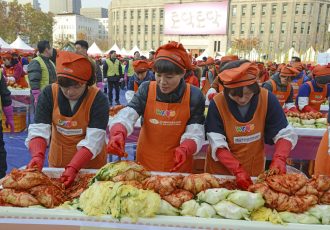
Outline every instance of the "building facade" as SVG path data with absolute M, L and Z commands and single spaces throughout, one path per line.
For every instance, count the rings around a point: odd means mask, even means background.
M 31 4 L 34 9 L 41 10 L 40 5 L 38 1 L 39 0 L 17 0 L 18 4 L 22 4 L 23 5 L 27 4 Z M 7 0 L 7 2 L 14 2 L 14 0 Z
M 207 50 L 210 55 L 214 55 L 218 52 L 223 53 L 233 46 L 233 40 L 245 39 L 245 41 L 256 40 L 258 44 L 255 47 L 258 52 L 266 53 L 274 58 L 275 54 L 279 52 L 285 52 L 293 47 L 299 52 L 305 52 L 309 47 L 313 46 L 316 50 L 323 51 L 327 50 L 330 46 L 330 31 L 327 30 L 330 25 L 330 0 L 297 0 L 293 1 L 285 0 L 234 0 L 228 1 L 228 8 L 227 23 L 226 34 L 200 35 L 164 34 L 164 20 L 165 8 L 167 4 L 184 4 L 194 2 L 222 2 L 220 1 L 200 0 L 196 1 L 188 0 L 148 0 L 130 1 L 112 0 L 109 9 L 109 45 L 112 46 L 115 42 L 119 46 L 129 50 L 136 45 L 143 50 L 155 49 L 170 40 L 180 41 L 189 50 L 199 50 L 199 54 L 202 50 Z
M 80 10 L 80 14 L 86 17 L 93 18 L 108 18 L 108 10 L 104 8 L 100 8 L 101 7 L 97 8 L 81 8 Z
M 69 13 L 80 14 L 81 4 L 81 0 L 49 0 L 49 11 L 55 14 Z

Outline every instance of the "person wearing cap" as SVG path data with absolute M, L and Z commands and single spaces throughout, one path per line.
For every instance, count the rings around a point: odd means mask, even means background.
M 49 167 L 53 167 L 66 168 L 60 179 L 67 188 L 73 182 L 77 174 L 81 168 L 92 168 L 97 169 L 106 164 L 105 141 L 109 107 L 106 96 L 97 87 L 93 86 L 95 79 L 92 75 L 92 69 L 89 60 L 82 55 L 71 52 L 63 51 L 59 51 L 57 59 L 57 64 L 56 68 L 58 80 L 56 83 L 46 86 L 40 95 L 37 107 L 34 124 L 30 124 L 25 144 L 28 148 L 31 154 L 32 158 L 28 165 L 28 169 L 35 167 L 41 171 L 44 164 L 46 148 L 49 143 L 49 148 L 48 161 Z
M 212 82 L 213 82 L 217 75 L 217 72 L 215 66 L 215 62 L 213 58 L 212 57 L 208 57 L 204 64 L 207 66 L 207 72 L 206 70 L 205 81 L 203 77 L 202 80 L 202 89 L 201 89 L 204 95 L 206 95 L 211 86 Z
M 133 127 L 138 118 L 142 115 L 143 121 L 141 131 L 139 136 L 136 154 L 136 160 L 144 166 L 147 170 L 158 171 L 168 171 L 191 172 L 192 170 L 193 155 L 201 149 L 204 138 L 204 107 L 205 100 L 199 88 L 185 83 L 183 78 L 187 69 L 191 69 L 191 61 L 184 47 L 179 43 L 173 41 L 158 48 L 155 54 L 155 61 L 153 67 L 155 74 L 156 81 L 150 81 L 142 83 L 126 108 L 120 110 L 116 117 L 109 123 L 110 137 L 107 147 L 107 152 L 113 154 L 120 156 L 125 156 L 125 138 L 133 132 Z
M 28 84 L 25 79 L 25 73 L 23 69 L 22 63 L 16 58 L 13 57 L 13 54 L 7 53 L 6 53 L 2 55 L 3 63 L 4 61 L 3 75 L 7 80 L 9 82 L 15 83 L 19 86 L 23 88 L 27 88 L 28 86 Z
M 206 97 L 206 105 L 209 105 L 209 103 L 213 98 L 214 96 L 223 91 L 223 87 L 218 76 L 217 76 L 212 83 L 210 88 L 207 93 L 205 97 Z M 219 68 L 219 72 L 221 72 L 225 65 L 230 62 L 233 61 L 239 60 L 238 56 L 236 55 L 226 55 L 228 56 L 223 56 L 220 60 Z
M 256 62 L 257 65 L 259 70 L 259 74 L 257 78 L 257 82 L 258 82 L 260 86 L 265 82 L 269 80 L 269 74 L 265 67 L 263 62 Z
M 184 78 L 185 82 L 195 86 L 199 88 L 199 86 L 200 86 L 198 77 L 195 75 L 195 71 L 198 67 L 197 66 L 192 64 L 191 67 L 191 69 L 186 71 Z
M 291 85 L 293 86 L 294 100 L 297 98 L 301 85 L 309 81 L 310 81 L 309 77 L 307 76 L 303 66 L 298 57 L 293 57 L 293 59 L 291 60 L 296 60 L 298 61 L 291 61 L 290 64 L 293 67 L 298 70 L 298 75 L 297 73 L 296 77 L 292 78 Z
M 210 144 L 210 148 L 207 155 L 205 168 L 207 173 L 227 175 L 231 174 L 236 176 L 236 182 L 239 187 L 246 190 L 252 183 L 250 176 L 257 176 L 264 172 L 265 161 L 264 142 L 267 144 L 275 144 L 275 151 L 270 168 L 273 173 L 286 173 L 286 160 L 290 152 L 295 146 L 297 141 L 297 137 L 292 128 L 288 123 L 284 113 L 278 101 L 275 96 L 259 86 L 257 82 L 258 70 L 257 65 L 246 60 L 241 60 L 228 63 L 219 75 L 221 81 L 224 87 L 223 93 L 215 96 L 209 106 L 205 124 L 206 133 Z
M 316 66 L 312 72 L 313 78 L 312 80 L 305 83 L 300 87 L 297 99 L 298 109 L 303 112 L 319 112 L 320 110 L 321 104 L 325 102 L 330 96 L 330 85 L 327 83 L 330 83 L 330 78 L 329 74 L 325 71 L 328 68 L 318 66 L 316 69 Z
M 262 87 L 273 93 L 277 98 L 280 104 L 286 113 L 288 111 L 295 112 L 299 112 L 295 105 L 293 98 L 293 88 L 291 84 L 290 83 L 293 77 L 294 77 L 300 72 L 294 68 L 288 65 L 283 67 L 282 68 L 279 75 L 275 75 L 269 80 L 262 85 Z
M 56 82 L 56 74 L 55 65 L 50 59 L 53 53 L 53 50 L 50 45 L 49 41 L 44 40 L 38 42 L 37 47 L 38 47 L 39 55 L 30 62 L 28 66 L 28 75 L 29 83 L 34 100 L 35 109 L 37 105 L 38 98 L 42 90 L 48 85 Z
M 8 90 L 6 81 L 2 73 L 2 71 L 0 68 L 0 123 L 1 125 L 2 123 L 2 114 L 4 114 L 6 119 L 5 122 L 5 126 L 10 129 L 11 132 L 14 132 L 13 110 L 11 95 L 10 91 Z M 7 165 L 7 153 L 5 148 L 5 144 L 3 138 L 3 130 L 2 125 L 0 127 L 0 179 L 4 177 L 6 175 Z
M 121 64 L 117 57 L 116 52 L 115 50 L 111 50 L 109 53 L 110 57 L 106 59 L 106 60 L 103 64 L 103 75 L 105 79 L 106 77 L 108 84 L 108 97 L 110 105 L 111 106 L 113 102 L 113 89 L 115 89 L 115 101 L 118 106 L 120 104 L 119 100 L 120 88 L 120 79 L 123 78 L 123 73 Z

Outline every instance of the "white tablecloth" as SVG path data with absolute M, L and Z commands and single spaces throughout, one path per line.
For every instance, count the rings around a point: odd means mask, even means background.
M 319 129 L 315 128 L 294 128 L 295 132 L 299 135 L 297 136 L 305 136 L 318 137 L 322 137 L 324 134 L 326 130 L 325 128 L 317 128 Z

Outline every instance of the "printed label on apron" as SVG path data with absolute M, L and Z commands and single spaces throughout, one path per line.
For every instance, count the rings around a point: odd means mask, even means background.
M 234 144 L 247 144 L 255 141 L 260 140 L 261 136 L 261 134 L 259 131 L 258 133 L 251 135 L 248 136 L 234 137 Z
M 170 126 L 178 126 L 182 124 L 182 122 L 180 121 L 160 121 L 156 119 L 152 119 L 154 118 L 150 119 L 149 118 L 149 122 L 155 125 Z
M 57 131 L 63 135 L 68 136 L 81 135 L 83 133 L 83 129 L 67 129 L 57 126 L 56 127 Z

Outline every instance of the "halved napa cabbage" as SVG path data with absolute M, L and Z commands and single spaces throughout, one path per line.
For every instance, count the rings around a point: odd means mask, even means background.
M 233 192 L 233 191 L 223 188 L 215 188 L 211 189 L 208 189 L 199 193 L 198 194 L 197 196 L 199 201 L 206 202 L 213 205 L 221 201 L 226 199 L 229 194 Z
M 265 202 L 261 194 L 259 193 L 253 193 L 245 191 L 236 191 L 232 193 L 227 197 L 227 200 L 232 202 L 250 211 L 255 210 L 263 206 Z
M 215 205 L 213 205 L 213 206 L 218 214 L 223 217 L 230 219 L 234 219 L 238 220 L 241 219 L 245 219 L 249 220 L 249 218 L 250 212 L 246 209 L 239 206 L 229 201 L 225 200 L 223 201 L 221 201 Z

